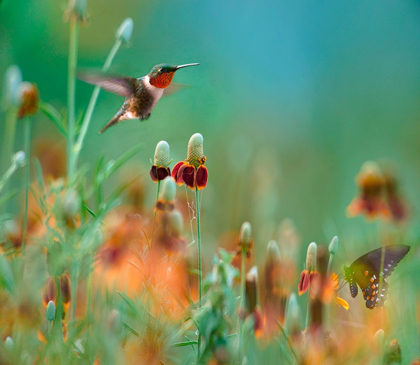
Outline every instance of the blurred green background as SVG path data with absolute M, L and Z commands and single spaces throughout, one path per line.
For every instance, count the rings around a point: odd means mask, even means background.
M 88 0 L 87 8 L 91 21 L 80 30 L 79 69 L 100 69 L 114 41 L 116 29 L 127 16 L 134 19 L 134 31 L 130 47 L 120 50 L 112 66 L 112 72 L 140 77 L 146 75 L 154 64 L 200 62 L 201 66 L 178 71 L 173 81 L 192 86 L 175 95 L 161 100 L 147 122 L 128 121 L 114 127 L 101 136 L 97 132 L 114 114 L 123 102 L 121 97 L 101 91 L 81 159 L 92 166 L 102 151 L 108 159 L 117 157 L 140 141 L 145 145 L 132 168 L 147 173 L 156 143 L 161 140 L 169 141 L 174 162 L 185 158 L 188 139 L 195 132 L 203 133 L 210 179 L 203 195 L 203 231 L 207 252 L 212 253 L 222 232 L 239 229 L 241 223 L 247 219 L 253 224 L 257 245 L 263 248 L 270 238 L 276 238 L 279 222 L 287 216 L 295 221 L 305 247 L 311 240 L 326 244 L 335 233 L 344 236 L 358 229 L 363 232 L 369 229 L 363 218 L 348 219 L 344 211 L 357 191 L 354 178 L 365 160 L 386 160 L 394 164 L 399 174 L 402 192 L 410 206 L 412 227 L 417 234 L 420 169 L 420 3 L 416 1 L 300 1 L 140 1 Z M 38 84 L 42 98 L 62 110 L 66 105 L 68 38 L 68 23 L 64 22 L 65 1 L 48 0 L 44 1 L 4 0 L 0 6 L 0 78 L 10 64 L 20 65 L 24 79 Z M 34 134 L 60 139 L 60 135 L 42 114 L 37 114 L 34 125 Z M 82 112 L 87 106 L 93 87 L 77 81 L 77 111 Z M 149 192 L 148 203 L 152 206 L 156 188 L 146 174 L 145 179 Z

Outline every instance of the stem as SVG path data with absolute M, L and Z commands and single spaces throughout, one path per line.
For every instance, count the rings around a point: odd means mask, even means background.
M 91 297 L 92 285 L 92 271 L 90 271 L 89 274 L 88 280 L 87 307 L 86 324 L 87 322 L 86 335 L 86 348 L 88 356 L 89 356 L 89 336 L 90 316 Z
M 197 187 L 195 188 L 196 198 L 196 217 L 197 229 L 198 251 L 198 259 L 199 281 L 199 309 L 201 308 L 202 302 L 202 266 L 201 245 L 201 241 L 200 218 L 200 212 L 199 195 L 199 191 Z M 198 334 L 198 358 L 200 358 L 201 335 L 200 331 Z
M 68 122 L 67 161 L 67 176 L 69 185 L 72 185 L 75 172 L 75 156 L 73 153 L 73 146 L 75 135 L 75 75 L 77 64 L 78 42 L 78 36 L 79 24 L 76 16 L 72 15 L 70 19 L 70 35 L 69 50 L 68 73 Z
M 83 120 L 79 135 L 75 144 L 74 149 L 74 155 L 75 153 L 74 162 L 75 166 L 77 165 L 78 159 L 80 152 L 83 147 L 83 143 L 92 118 L 93 113 L 100 91 L 100 87 L 96 86 L 93 91 Z M 114 58 L 122 43 L 121 39 L 117 39 L 109 53 L 105 62 L 102 68 L 103 73 L 108 70 Z
M 30 173 L 30 153 L 31 131 L 32 121 L 30 118 L 26 118 L 24 128 L 24 150 L 26 159 L 25 174 L 25 192 L 24 215 L 23 227 L 22 240 L 22 250 L 24 250 L 26 245 L 27 234 L 28 214 L 28 199 L 29 195 Z
M 154 212 L 152 228 L 151 241 L 151 245 L 152 245 L 154 241 L 155 225 L 156 218 L 157 212 L 155 208 Z M 159 197 L 160 187 L 160 180 L 158 180 L 157 185 L 156 204 L 157 202 Z
M 240 306 L 240 310 L 244 310 L 245 312 L 245 280 L 246 276 L 245 269 L 246 247 L 245 245 L 242 245 L 241 256 L 241 282 L 240 293 L 241 297 Z M 244 321 L 240 319 L 239 324 L 238 343 L 238 347 L 239 361 L 241 364 L 242 354 L 242 343 L 244 333 L 243 328 L 243 323 Z
M 334 255 L 333 253 L 330 253 L 328 265 L 327 272 L 328 276 L 330 273 L 331 268 Z

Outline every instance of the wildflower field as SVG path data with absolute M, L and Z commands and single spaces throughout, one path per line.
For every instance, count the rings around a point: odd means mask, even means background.
M 2 0 L 0 10 L 0 364 L 420 364 L 420 147 L 420 7 L 417 1 L 386 3 L 375 1 L 298 3 L 255 1 L 232 2 L 71 0 L 67 1 Z

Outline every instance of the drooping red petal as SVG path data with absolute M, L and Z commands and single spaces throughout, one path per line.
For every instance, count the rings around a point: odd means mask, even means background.
M 156 182 L 158 181 L 157 170 L 157 166 L 155 165 L 153 165 L 150 170 L 150 175 L 153 181 Z
M 309 275 L 307 270 L 303 270 L 301 274 L 301 278 L 298 287 L 299 295 L 301 295 L 307 291 L 309 284 Z
M 170 175 L 170 172 L 169 168 L 162 167 L 158 167 L 157 170 L 157 176 L 158 180 L 163 180 Z
M 203 165 L 198 168 L 196 176 L 196 183 L 197 187 L 200 191 L 202 189 L 207 185 L 208 177 L 208 172 L 207 168 Z
M 179 173 L 180 168 L 186 163 L 183 161 L 180 162 L 178 162 L 174 167 L 171 175 L 175 181 L 178 185 L 182 185 L 184 182 L 182 179 L 182 178 Z M 180 180 L 181 177 L 181 182 Z
M 183 180 L 188 187 L 192 189 L 196 188 L 195 187 L 195 179 L 196 171 L 193 165 L 186 165 L 181 173 L 182 173 L 182 176 Z

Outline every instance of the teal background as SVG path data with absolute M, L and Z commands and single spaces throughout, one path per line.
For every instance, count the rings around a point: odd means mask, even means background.
M 144 146 L 131 169 L 143 172 L 148 189 L 148 203 L 152 206 L 155 194 L 154 186 L 147 176 L 156 143 L 161 140 L 169 141 L 174 162 L 185 158 L 188 139 L 195 132 L 203 133 L 210 179 L 203 195 L 203 231 L 206 252 L 213 252 L 219 237 L 226 231 L 237 230 L 245 219 L 253 224 L 257 246 L 264 248 L 269 239 L 275 238 L 279 222 L 287 216 L 295 221 L 305 247 L 311 240 L 327 244 L 335 233 L 345 240 L 357 229 L 359 233 L 375 229 L 361 218 L 349 220 L 344 212 L 357 190 L 353 180 L 365 160 L 386 160 L 394 164 L 400 176 L 401 190 L 411 209 L 411 227 L 417 233 L 420 171 L 420 5 L 418 1 L 215 1 L 129 1 L 97 0 L 86 3 L 91 21 L 80 30 L 78 67 L 84 69 L 100 69 L 115 39 L 115 31 L 128 15 L 134 19 L 134 30 L 130 47 L 121 49 L 113 63 L 112 72 L 140 77 L 158 63 L 181 63 L 200 62 L 202 66 L 180 70 L 173 81 L 190 85 L 188 89 L 160 101 L 147 122 L 127 121 L 99 136 L 97 132 L 113 115 L 123 102 L 119 96 L 101 92 L 81 160 L 92 165 L 102 151 L 109 158 L 116 158 L 140 141 Z M 0 6 L 0 78 L 10 64 L 20 65 L 24 79 L 38 84 L 42 98 L 62 110 L 66 105 L 67 62 L 69 25 L 63 21 L 66 2 L 51 0 L 38 1 L 4 0 Z M 38 114 L 34 123 L 34 135 L 48 135 L 55 139 L 61 138 L 44 115 Z M 77 81 L 77 111 L 86 109 L 93 87 Z M 22 145 L 20 129 L 16 148 Z

